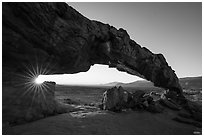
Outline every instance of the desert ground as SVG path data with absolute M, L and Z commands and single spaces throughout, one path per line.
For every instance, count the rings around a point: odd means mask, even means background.
M 111 135 L 118 135 L 120 134 L 127 135 L 186 135 L 201 134 L 201 128 L 189 124 L 181 123 L 171 120 L 180 112 L 165 108 L 164 113 L 151 113 L 146 111 L 142 111 L 124 110 L 119 113 L 108 111 L 101 110 L 97 107 L 101 102 L 104 91 L 111 87 L 99 87 L 65 86 L 57 85 L 55 91 L 55 99 L 60 102 L 67 106 L 69 112 L 57 115 L 44 118 L 39 120 L 24 124 L 12 126 L 6 125 L 8 124 L 3 124 L 3 134 L 11 134 L 26 135 L 30 134 L 35 135 L 42 135 L 46 134 L 55 135 L 61 134 L 60 135 L 66 134 L 71 135 L 79 134 L 77 135 L 85 135 L 89 134 L 104 135 L 108 134 Z M 132 92 L 139 89 L 131 88 L 124 88 L 129 91 Z M 150 92 L 150 89 L 143 89 L 147 92 Z M 162 92 L 159 89 L 158 92 Z

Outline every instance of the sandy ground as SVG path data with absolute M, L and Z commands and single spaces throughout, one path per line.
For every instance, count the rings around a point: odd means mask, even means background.
M 82 135 L 89 134 L 94 135 L 92 134 L 105 135 L 107 134 L 112 135 L 116 135 L 123 134 L 129 135 L 133 134 L 138 135 L 166 135 L 195 134 L 195 132 L 201 130 L 194 126 L 177 122 L 172 120 L 176 115 L 175 111 L 167 109 L 162 113 L 157 114 L 153 114 L 145 111 L 141 112 L 135 111 L 129 111 L 118 113 L 111 112 L 105 111 L 101 111 L 95 108 L 87 108 L 81 107 L 79 111 L 62 114 L 55 116 L 50 117 L 43 119 L 30 123 L 25 124 L 12 127 L 7 127 L 3 134 L 27 134 L 42 135 L 46 134 L 51 135 L 60 135 L 67 134 Z

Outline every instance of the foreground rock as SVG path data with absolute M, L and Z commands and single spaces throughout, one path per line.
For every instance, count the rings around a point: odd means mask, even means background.
M 66 112 L 66 109 L 62 105 L 55 101 L 54 93 L 55 89 L 55 83 L 53 82 L 45 82 L 41 85 L 37 85 L 36 86 L 35 88 L 28 90 L 27 91 L 25 87 L 3 87 L 3 96 L 2 101 L 3 105 L 2 106 L 3 124 L 7 123 L 10 125 L 22 124 L 28 122 L 43 118 L 48 116 Z M 41 89 L 39 86 L 43 88 Z M 44 88 L 42 87 L 43 84 Z
M 177 111 L 179 111 L 183 109 L 179 104 L 169 97 L 169 96 L 168 92 L 160 93 L 153 92 L 147 93 L 144 91 L 139 90 L 134 92 L 135 93 L 131 93 L 125 90 L 120 86 L 118 87 L 114 87 L 104 92 L 102 100 L 101 109 L 105 110 L 116 111 L 120 111 L 123 109 L 143 110 L 145 110 L 156 113 L 161 113 L 164 109 L 164 107 Z M 188 104 L 184 107 L 192 118 L 197 121 L 202 121 L 202 108 L 195 103 L 188 101 Z
M 159 113 L 163 111 L 163 107 L 160 105 L 158 100 L 154 100 L 154 98 L 148 94 L 147 94 L 143 91 L 135 91 L 133 94 L 125 90 L 120 86 L 121 87 L 114 87 L 104 92 L 102 102 L 101 109 L 106 110 L 114 111 L 119 112 L 117 111 L 122 111 L 122 109 L 126 109 L 141 110 L 146 110 L 155 113 Z
M 114 87 L 104 92 L 101 107 L 101 109 L 106 110 L 108 110 L 116 112 L 120 112 L 124 110 L 130 109 L 138 111 L 143 110 L 141 111 L 145 110 L 148 111 L 152 113 L 162 113 L 166 107 L 166 109 L 170 109 L 174 111 L 173 113 L 177 113 L 177 117 L 171 118 L 175 121 L 187 124 L 190 124 L 200 128 L 201 126 L 202 128 L 202 110 L 199 106 L 192 102 L 188 102 L 189 104 L 185 107 L 189 107 L 185 109 L 183 109 L 177 102 L 167 97 L 169 96 L 163 93 L 154 93 L 156 92 L 145 93 L 145 91 L 139 91 L 141 90 L 136 91 L 132 94 L 125 90 L 120 86 L 121 87 Z
M 116 68 L 120 71 L 124 71 L 130 74 L 139 76 L 153 82 L 155 86 L 166 88 L 180 96 L 182 96 L 182 90 L 177 77 L 172 68 L 168 64 L 162 54 L 155 54 L 146 48 L 141 46 L 131 39 L 126 30 L 122 29 L 123 28 L 118 29 L 108 24 L 104 24 L 100 22 L 89 20 L 71 7 L 64 3 L 8 3 L 4 2 L 2 5 L 2 56 L 3 84 L 8 84 L 16 80 L 17 74 L 21 74 L 25 70 L 25 66 L 31 65 L 35 67 L 40 65 L 40 68 L 46 68 L 49 72 L 42 71 L 43 74 L 53 74 L 76 73 L 89 70 L 90 66 L 97 64 L 104 64 Z
M 115 87 L 107 90 L 107 91 L 104 92 L 102 102 L 102 109 L 105 110 L 117 111 L 121 111 L 122 109 L 127 107 L 130 99 L 131 99 L 131 94 L 126 91 L 120 86 L 119 88 Z

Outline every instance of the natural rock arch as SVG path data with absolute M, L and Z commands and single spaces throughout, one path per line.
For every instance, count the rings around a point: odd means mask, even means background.
M 182 89 L 179 83 L 177 76 L 167 62 L 162 54 L 154 54 L 146 48 L 141 46 L 131 39 L 126 31 L 121 28 L 118 30 L 114 27 L 97 21 L 89 20 L 71 7 L 64 3 L 3 3 L 2 10 L 2 40 L 3 82 L 13 81 L 16 73 L 21 73 L 25 67 L 23 64 L 30 64 L 34 63 L 36 58 L 38 59 L 39 63 L 48 62 L 51 64 L 49 68 L 53 72 L 58 74 L 71 73 L 77 73 L 83 71 L 87 71 L 91 65 L 98 64 L 105 64 L 116 68 L 120 71 L 124 71 L 130 74 L 139 76 L 153 82 L 157 86 L 168 89 L 177 96 L 182 97 Z

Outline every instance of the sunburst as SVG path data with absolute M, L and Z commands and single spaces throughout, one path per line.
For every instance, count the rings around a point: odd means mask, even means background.
M 17 83 L 16 81 L 16 86 L 24 87 L 23 88 L 23 92 L 21 96 L 22 97 L 32 95 L 31 105 L 32 107 L 33 102 L 36 98 L 41 101 L 43 100 L 46 101 L 46 93 L 50 92 L 50 85 L 48 85 L 52 83 L 46 82 L 44 81 L 40 75 L 45 75 L 52 74 L 51 70 L 54 66 L 52 63 L 52 67 L 50 63 L 46 63 L 42 64 L 35 63 L 35 64 L 24 65 L 25 70 L 21 73 L 20 74 L 16 74 L 18 78 Z

